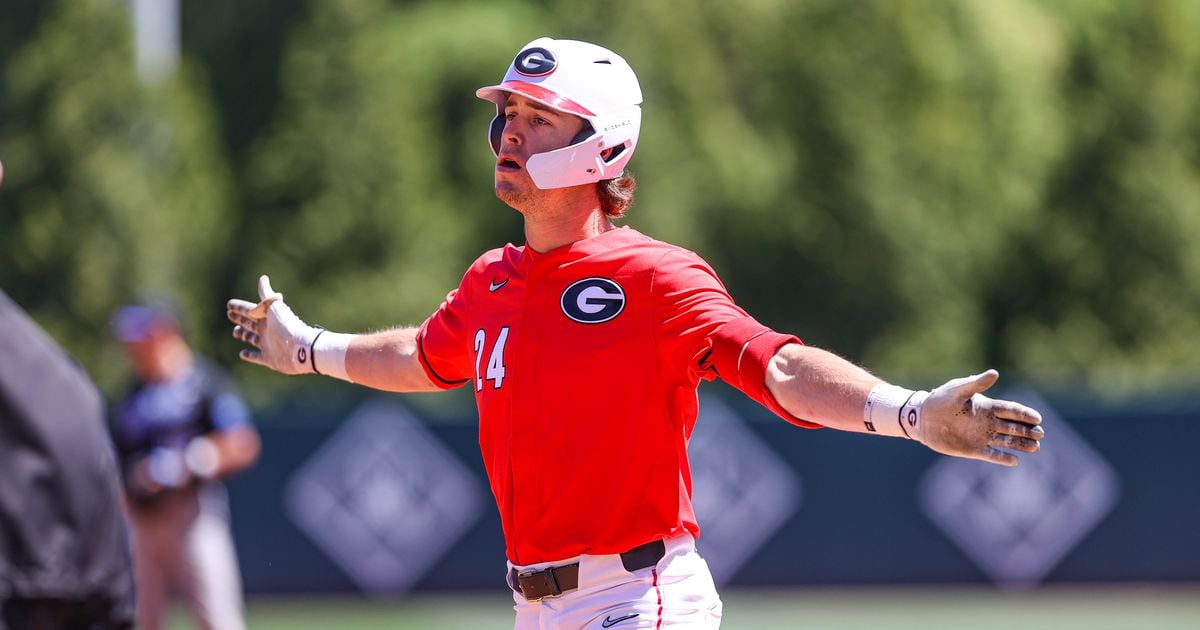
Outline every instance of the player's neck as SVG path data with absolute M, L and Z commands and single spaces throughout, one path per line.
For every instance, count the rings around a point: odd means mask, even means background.
M 527 246 L 538 252 L 542 253 L 607 232 L 615 227 L 597 204 L 578 204 L 571 208 L 545 212 L 525 212 L 525 233 Z

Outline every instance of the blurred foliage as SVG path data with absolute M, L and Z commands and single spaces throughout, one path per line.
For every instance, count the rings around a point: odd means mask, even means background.
M 1063 156 L 1053 164 L 1034 219 L 1010 243 L 1017 256 L 1008 257 L 997 281 L 989 282 L 985 301 L 992 356 L 1035 373 L 1089 374 L 1104 383 L 1144 389 L 1194 379 L 1200 362 L 1200 124 L 1200 3 L 1165 1 L 1095 5 L 1079 1 L 1055 5 L 1057 18 L 1067 26 L 1069 57 L 1056 79 L 1068 144 Z
M 217 148 L 211 108 L 187 65 L 170 82 L 153 87 L 140 84 L 133 67 L 128 14 L 123 5 L 105 0 L 80 0 L 60 4 L 14 56 L 3 61 L 6 103 L 1 123 L 5 180 L 0 202 L 0 284 L 107 386 L 113 386 L 121 360 L 109 341 L 108 318 L 115 308 L 136 294 L 174 299 L 198 329 L 205 317 L 223 315 L 212 288 L 215 279 L 213 261 L 223 255 L 231 241 L 232 185 L 227 164 Z
M 996 366 L 1043 378 L 1065 375 L 1132 389 L 1200 376 L 1200 84 L 1200 2 L 1160 0 L 1143 2 L 935 0 L 901 2 L 633 0 L 596 3 L 353 0 L 184 3 L 184 67 L 173 82 L 153 88 L 136 83 L 122 3 L 90 0 L 32 4 L 0 17 L 0 57 L 0 155 L 10 176 L 0 194 L 0 284 L 110 383 L 104 326 L 110 308 L 134 293 L 171 287 L 196 318 L 201 345 L 231 364 L 235 349 L 218 317 L 225 292 L 251 298 L 256 275 L 266 272 L 301 316 L 335 329 L 365 330 L 420 322 L 482 250 L 522 239 L 519 216 L 493 198 L 485 128 L 494 111 L 472 91 L 499 79 L 518 46 L 542 34 L 596 41 L 621 52 L 637 70 L 645 95 L 642 141 L 632 167 L 641 184 L 628 222 L 649 234 L 694 249 L 713 263 L 738 301 L 761 320 L 911 384 L 931 385 L 950 375 Z M 256 389 L 274 392 L 304 383 L 244 369 Z

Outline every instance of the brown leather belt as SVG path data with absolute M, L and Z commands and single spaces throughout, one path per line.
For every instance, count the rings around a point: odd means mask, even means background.
M 547 597 L 556 596 L 568 591 L 578 588 L 579 562 L 537 570 L 529 570 L 519 571 L 515 568 L 511 569 L 508 578 L 509 586 L 530 601 L 538 601 Z M 657 540 L 634 548 L 620 555 L 623 566 L 627 571 L 631 572 L 653 566 L 665 556 L 665 541 Z

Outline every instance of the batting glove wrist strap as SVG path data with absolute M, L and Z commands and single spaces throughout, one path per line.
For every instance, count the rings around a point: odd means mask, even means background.
M 930 394 L 925 391 L 914 391 L 893 385 L 882 383 L 873 388 L 867 398 L 864 408 L 864 424 L 868 432 L 921 441 L 921 407 Z
M 348 375 L 346 368 L 346 356 L 350 343 L 356 335 L 332 332 L 321 329 L 314 338 L 311 345 L 311 362 L 314 372 L 343 380 L 349 382 L 353 382 Z
M 319 336 L 323 329 L 306 324 L 294 316 L 288 308 L 288 318 L 283 318 L 288 324 L 284 341 L 290 350 L 290 370 L 286 373 L 295 374 L 316 373 L 311 355 L 314 343 Z M 272 306 L 282 305 L 282 301 Z M 294 322 L 288 321 L 294 318 Z

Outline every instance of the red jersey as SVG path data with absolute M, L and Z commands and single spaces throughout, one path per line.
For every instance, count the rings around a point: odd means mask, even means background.
M 699 534 L 691 499 L 691 477 L 686 447 L 697 417 L 697 383 L 716 377 L 711 361 L 714 332 L 727 323 L 749 317 L 735 304 L 711 268 L 695 254 L 623 227 L 543 253 L 511 245 L 487 252 L 472 264 L 459 286 L 421 327 L 417 339 L 421 363 L 431 380 L 443 388 L 473 386 L 479 412 L 479 439 L 484 462 L 501 517 L 509 561 L 522 565 L 563 559 L 586 553 L 614 554 L 684 530 Z

